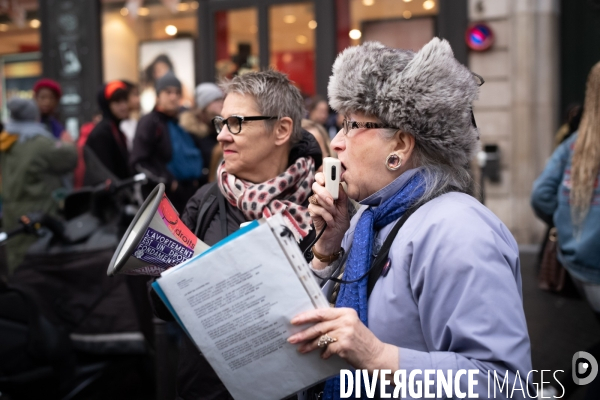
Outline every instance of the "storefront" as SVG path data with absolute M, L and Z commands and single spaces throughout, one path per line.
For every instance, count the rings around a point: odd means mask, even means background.
M 158 56 L 171 65 L 189 92 L 197 82 L 216 80 L 249 70 L 257 70 L 270 67 L 287 73 L 305 95 L 325 94 L 331 67 L 337 53 L 347 47 L 368 40 L 378 40 L 389 46 L 417 50 L 436 34 L 447 37 L 456 49 L 457 56 L 466 62 L 466 50 L 462 36 L 467 22 L 467 0 L 329 0 L 307 1 L 272 0 L 207 0 L 174 2 L 171 9 L 163 2 L 145 0 L 142 7 L 126 7 L 125 1 L 104 0 L 102 16 L 104 80 L 126 78 L 150 88 L 152 84 L 152 72 L 148 70 Z M 193 54 L 179 53 L 175 62 L 175 51 L 193 46 Z
M 12 97 L 31 98 L 33 94 L 32 89 L 33 84 L 42 74 L 42 66 L 40 48 L 40 37 L 39 33 L 40 23 L 38 11 L 37 0 L 23 0 L 19 2 L 20 8 L 15 10 L 0 2 L 0 118 L 4 120 L 7 116 L 6 101 Z
M 117 79 L 125 79 L 141 85 L 143 109 L 147 112 L 154 104 L 153 80 L 168 69 L 173 69 L 184 85 L 184 105 L 192 106 L 194 85 L 204 81 L 213 81 L 249 70 L 258 70 L 270 67 L 287 73 L 306 97 L 316 94 L 325 95 L 332 64 L 338 52 L 349 46 L 376 39 L 389 46 L 417 50 L 435 35 L 447 38 L 451 43 L 458 58 L 466 64 L 467 53 L 463 37 L 467 22 L 467 0 L 182 0 L 76 0 L 24 0 L 24 18 L 15 23 L 15 10 L 0 12 L 0 55 L 19 53 L 8 60 L 40 61 L 45 75 L 58 80 L 67 96 L 62 104 L 62 116 L 76 135 L 78 125 L 90 119 L 97 110 L 95 93 L 102 82 Z M 23 58 L 22 54 L 31 51 L 30 55 Z M 3 83 L 3 94 L 8 87 Z

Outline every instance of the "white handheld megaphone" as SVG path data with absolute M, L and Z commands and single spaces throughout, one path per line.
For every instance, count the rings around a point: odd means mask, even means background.
M 184 224 L 166 196 L 164 184 L 160 183 L 151 193 L 141 206 L 118 246 L 108 267 L 107 275 L 112 276 L 116 274 L 141 275 L 153 275 L 158 276 L 165 270 L 181 263 L 207 250 L 209 246 L 197 238 Z

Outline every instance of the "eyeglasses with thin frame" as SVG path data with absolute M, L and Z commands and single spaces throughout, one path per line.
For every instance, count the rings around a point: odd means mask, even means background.
M 218 134 L 220 133 L 224 125 L 227 125 L 228 129 L 230 133 L 235 135 L 241 133 L 242 123 L 245 121 L 249 121 L 268 120 L 279 119 L 275 116 L 240 116 L 234 115 L 225 119 L 225 118 L 218 116 L 212 119 L 212 122 Z
M 364 122 L 352 121 L 345 118 L 342 124 L 344 134 L 347 135 L 353 129 L 365 128 L 368 129 L 400 129 L 395 127 L 373 122 Z

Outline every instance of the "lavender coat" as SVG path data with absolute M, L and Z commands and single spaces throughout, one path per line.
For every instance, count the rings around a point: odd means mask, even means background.
M 386 276 L 381 276 L 375 285 L 368 304 L 369 329 L 383 342 L 399 347 L 399 369 L 405 369 L 407 376 L 415 369 L 453 370 L 453 375 L 460 369 L 477 369 L 475 392 L 482 398 L 488 398 L 488 370 L 491 375 L 490 389 L 494 387 L 494 370 L 501 384 L 507 371 L 512 399 L 527 398 L 526 377 L 532 368 L 529 337 L 522 303 L 522 285 L 518 247 L 507 227 L 488 209 L 474 198 L 463 193 L 447 193 L 423 205 L 406 222 L 394 240 L 389 255 L 391 266 Z M 361 202 L 362 206 L 354 217 L 342 243 L 343 249 L 349 249 L 358 219 L 367 206 L 375 207 L 395 193 L 417 170 L 410 170 L 378 192 Z M 396 222 L 394 221 L 377 232 L 373 251 L 375 255 Z M 314 271 L 323 277 L 328 276 L 346 260 L 342 259 L 321 271 Z M 467 376 L 462 376 L 461 389 L 467 391 Z M 330 282 L 322 288 L 327 294 L 331 286 Z M 515 384 L 517 370 L 522 381 Z M 497 387 L 496 398 L 504 398 Z M 530 394 L 535 396 L 535 389 L 531 387 Z M 435 393 L 436 384 L 430 386 Z

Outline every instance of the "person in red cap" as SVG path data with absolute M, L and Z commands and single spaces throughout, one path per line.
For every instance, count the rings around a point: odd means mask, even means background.
M 62 91 L 59 83 L 51 79 L 43 78 L 36 82 L 33 88 L 34 94 L 34 98 L 40 111 L 41 117 L 41 122 L 45 124 L 47 128 L 56 138 L 60 138 L 65 131 L 64 127 L 56 117 L 56 112 L 60 99 L 62 95 Z

